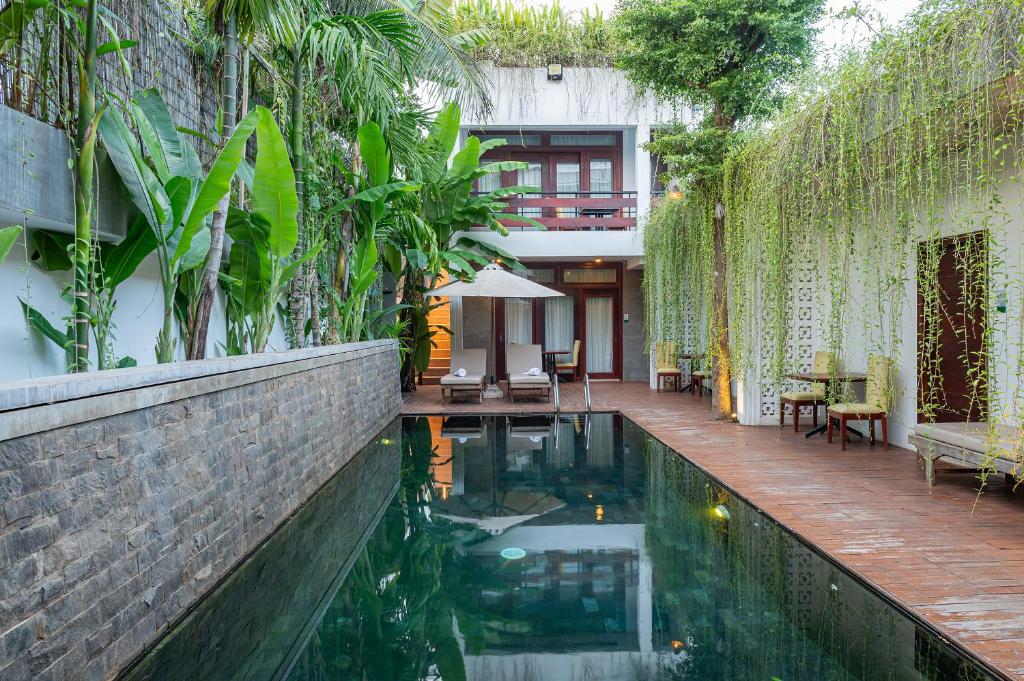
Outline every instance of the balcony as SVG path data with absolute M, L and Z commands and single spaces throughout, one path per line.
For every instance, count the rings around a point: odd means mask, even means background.
M 636 229 L 637 192 L 633 191 L 618 192 L 541 192 L 522 195 L 508 199 L 508 212 L 531 218 L 542 224 L 550 231 L 624 231 Z M 537 231 L 536 227 L 528 222 L 506 219 L 501 223 L 511 231 Z

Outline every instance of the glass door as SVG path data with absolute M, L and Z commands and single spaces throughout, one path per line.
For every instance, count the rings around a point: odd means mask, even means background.
M 574 155 L 562 154 L 564 155 L 553 156 L 553 177 L 557 199 L 578 199 L 581 191 L 581 179 L 580 158 L 578 154 Z M 580 216 L 579 209 L 575 207 L 560 206 L 555 209 L 555 217 L 562 218 L 576 218 Z
M 619 339 L 616 322 L 617 312 L 617 295 L 613 292 L 598 292 L 584 291 L 582 295 L 583 303 L 582 307 L 584 336 L 583 349 L 585 371 L 593 378 L 619 378 Z

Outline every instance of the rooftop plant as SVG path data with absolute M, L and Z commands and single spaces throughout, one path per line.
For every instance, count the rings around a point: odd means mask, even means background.
M 492 61 L 496 66 L 526 67 L 541 67 L 551 63 L 561 63 L 566 66 L 591 67 L 609 67 L 614 63 L 614 40 L 610 22 L 597 7 L 577 13 L 564 10 L 556 0 L 551 5 L 537 6 L 505 0 L 463 0 L 454 7 L 454 27 L 459 32 L 482 30 L 486 32 L 489 40 L 472 51 L 478 59 Z

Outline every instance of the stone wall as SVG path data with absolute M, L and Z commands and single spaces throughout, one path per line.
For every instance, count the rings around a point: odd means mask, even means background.
M 400 407 L 395 343 L 375 342 L 162 366 L 0 385 L 0 679 L 109 679 L 136 656 L 398 415 Z

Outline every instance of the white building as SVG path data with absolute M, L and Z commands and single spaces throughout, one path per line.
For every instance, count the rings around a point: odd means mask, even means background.
M 491 325 L 490 300 L 453 301 L 451 323 L 455 331 L 455 347 L 491 347 L 489 338 L 496 339 L 496 376 L 504 375 L 504 346 L 509 343 L 539 343 L 547 350 L 571 350 L 574 340 L 581 340 L 580 365 L 594 379 L 648 380 L 650 372 L 644 342 L 642 286 L 643 222 L 653 194 L 660 192 L 656 164 L 645 147 L 653 127 L 690 119 L 689 109 L 673 107 L 637 91 L 620 71 L 609 68 L 564 68 L 559 77 L 550 77 L 546 68 L 489 68 L 494 110 L 485 117 L 463 117 L 462 140 L 472 134 L 482 139 L 505 138 L 508 144 L 485 153 L 484 160 L 518 160 L 529 164 L 528 169 L 488 176 L 479 191 L 518 185 L 539 187 L 541 192 L 510 200 L 510 210 L 545 225 L 544 231 L 526 222 L 506 221 L 510 236 L 483 231 L 472 234 L 511 253 L 530 268 L 530 278 L 567 293 L 565 297 L 545 300 L 497 300 Z

